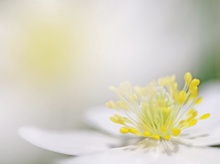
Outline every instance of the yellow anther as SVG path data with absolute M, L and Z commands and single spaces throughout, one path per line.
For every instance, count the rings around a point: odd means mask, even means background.
M 171 136 L 169 135 L 165 135 L 163 138 L 166 140 L 170 140 L 171 138 Z
M 148 131 L 145 131 L 144 134 L 145 137 L 148 137 L 152 134 Z
M 191 117 L 196 117 L 198 114 L 198 112 L 194 110 L 191 114 Z
M 190 72 L 186 72 L 188 73 L 185 73 L 184 78 L 186 84 L 189 85 L 192 80 L 192 76 Z
M 154 139 L 159 140 L 160 138 L 160 136 L 156 134 L 153 134 L 151 137 Z
M 129 129 L 125 127 L 121 127 L 123 128 L 120 128 L 120 132 L 124 134 L 125 134 L 129 132 Z
M 186 92 L 182 90 L 182 91 L 179 92 L 177 99 L 178 103 L 183 104 L 184 104 L 184 103 L 186 100 Z
M 119 123 L 117 118 L 116 118 L 112 116 L 111 115 L 110 120 L 115 123 Z
M 176 90 L 178 88 L 178 84 L 175 82 L 173 85 L 173 89 Z
M 116 106 L 115 102 L 111 100 L 112 101 L 107 102 L 105 105 L 108 107 L 112 109 L 114 108 L 115 110 Z
M 114 118 L 109 117 L 111 118 L 110 119 L 113 123 L 115 120 L 113 119 L 116 118 L 115 119 L 118 121 L 114 123 L 124 124 L 124 118 L 117 114 L 116 114 L 113 116 Z
M 164 133 L 167 131 L 167 128 L 164 126 L 161 127 L 161 132 Z
M 194 98 L 198 96 L 198 87 L 193 87 L 195 88 L 191 88 L 191 97 Z
M 123 118 L 119 117 L 118 120 L 119 125 L 120 124 L 124 124 L 124 122 Z
M 203 115 L 198 119 L 203 120 L 204 120 L 210 117 L 210 113 L 208 113 Z
M 137 129 L 133 128 L 129 128 L 128 131 L 133 134 L 137 134 L 138 133 Z
M 193 120 L 189 122 L 189 125 L 190 127 L 195 125 L 198 121 L 197 119 L 193 119 Z
M 200 85 L 200 80 L 198 79 L 193 79 L 190 84 L 189 89 L 191 90 L 196 87 L 198 87 L 199 83 Z
M 179 122 L 179 126 L 180 125 L 186 122 L 186 120 L 182 120 Z
M 201 103 L 202 102 L 202 98 L 198 98 L 195 103 L 197 105 Z
M 175 137 L 176 136 L 180 135 L 181 131 L 180 129 L 176 128 L 172 128 L 172 133 Z

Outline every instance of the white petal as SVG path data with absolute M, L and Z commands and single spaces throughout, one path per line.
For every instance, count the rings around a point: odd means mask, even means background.
M 148 149 L 142 147 L 141 149 L 138 145 L 134 145 L 132 146 L 123 147 L 121 148 L 111 149 L 95 153 L 92 154 L 79 157 L 73 158 L 69 160 L 64 160 L 59 162 L 59 164 L 154 164 L 154 163 L 159 157 L 159 153 L 157 145 L 156 148 L 154 145 Z
M 219 128 L 213 129 L 211 129 L 208 131 L 205 131 L 201 133 L 196 133 L 192 135 L 184 137 L 179 138 L 179 141 L 184 143 L 188 145 L 197 146 L 205 146 L 220 145 L 220 126 Z M 206 132 L 206 134 L 204 133 Z
M 173 164 L 171 163 L 186 164 L 206 164 L 210 163 L 215 164 L 219 164 L 220 158 L 220 149 L 207 147 L 202 147 L 198 148 L 194 147 L 188 147 L 183 145 L 179 145 L 177 148 L 177 151 L 172 154 L 161 154 L 161 158 L 155 163 L 157 164 L 166 163 Z
M 218 148 L 205 147 L 201 148 L 191 147 L 187 147 L 189 148 L 184 148 L 184 151 L 182 148 L 181 153 L 182 155 L 191 161 L 193 161 L 194 164 L 206 164 L 210 163 L 215 164 L 219 164 L 220 158 L 220 149 Z
M 59 164 L 113 164 L 111 163 L 118 164 L 123 164 L 121 163 L 130 164 L 158 164 L 165 163 L 163 164 L 169 163 L 169 164 L 173 163 L 184 164 L 208 164 L 212 159 L 212 164 L 218 164 L 220 160 L 220 149 L 215 148 L 203 147 L 192 147 L 183 145 L 176 142 L 166 141 L 158 141 L 159 144 L 155 144 L 156 141 L 152 141 L 152 143 L 144 142 L 140 145 L 136 145 L 120 148 L 107 150 L 79 157 L 73 158 L 69 160 L 60 161 Z M 146 145 L 143 144 L 146 143 Z
M 108 136 L 90 131 L 86 131 L 64 132 L 56 132 L 50 131 L 34 128 L 20 128 L 19 133 L 24 139 L 33 144 L 39 147 L 52 151 L 64 154 L 71 155 L 79 155 L 93 152 L 107 149 L 111 147 L 114 147 L 119 145 L 119 140 L 116 139 Z
M 180 153 L 178 151 L 178 153 L 170 155 L 165 154 L 161 154 L 160 157 L 161 158 L 157 160 L 159 161 L 157 161 L 153 164 L 175 164 L 173 163 L 182 164 L 196 164 L 198 163 L 193 163 L 195 162 L 189 160 L 189 159 L 185 157 Z
M 119 131 L 119 130 L 121 126 L 122 125 L 116 124 L 110 121 L 110 116 L 111 116 L 117 113 L 117 112 L 108 108 L 104 106 L 99 106 L 101 107 L 90 108 L 85 115 L 85 118 L 84 116 L 85 122 L 89 123 L 87 124 L 96 128 L 98 128 L 106 132 L 111 134 L 116 135 L 122 136 L 122 135 Z
M 206 146 L 219 145 L 220 143 L 220 135 L 216 136 L 202 137 L 201 137 L 193 139 L 183 139 L 179 141 L 183 143 L 184 143 L 188 145 L 197 146 Z

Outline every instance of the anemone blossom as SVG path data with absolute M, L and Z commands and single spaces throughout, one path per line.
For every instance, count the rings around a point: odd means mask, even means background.
M 205 164 L 209 163 L 216 164 L 220 163 L 220 149 L 212 146 L 220 144 L 220 123 L 218 106 L 220 98 L 220 87 L 203 91 L 203 96 L 207 99 L 199 106 L 202 100 L 198 93 L 199 80 L 192 77 L 191 73 L 186 73 L 184 76 L 185 85 L 180 91 L 174 76 L 167 76 L 151 83 L 145 87 L 132 87 L 130 83 L 126 82 L 121 84 L 118 88 L 114 87 L 110 87 L 116 94 L 118 101 L 110 101 L 105 105 L 113 110 L 106 109 L 106 107 L 100 107 L 89 110 L 85 116 L 85 120 L 90 125 L 104 131 L 104 133 L 90 130 L 83 130 L 72 132 L 56 132 L 44 130 L 36 128 L 21 128 L 19 132 L 22 137 L 29 142 L 42 148 L 64 154 L 76 156 L 69 159 L 57 162 L 61 164 L 102 164 L 110 163 L 119 164 L 123 163 L 130 164 L 164 164 L 168 163 L 189 164 Z

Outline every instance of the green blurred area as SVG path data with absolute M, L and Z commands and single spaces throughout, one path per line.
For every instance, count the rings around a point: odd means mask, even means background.
M 211 51 L 209 55 L 204 55 L 204 56 L 201 61 L 200 64 L 199 68 L 199 72 L 198 76 L 202 82 L 207 82 L 205 81 L 220 79 L 220 50 L 219 52 L 217 51 L 218 52 L 214 52 L 212 53 Z
M 202 80 L 200 81 L 205 82 L 211 80 L 219 79 L 220 77 L 220 9 L 220 3 L 218 0 L 214 0 L 206 1 L 204 0 L 199 2 L 200 5 L 201 13 L 200 17 L 201 21 L 201 27 L 202 31 L 201 38 L 202 43 L 200 53 L 201 51 L 201 56 L 198 60 L 199 65 L 198 66 L 198 77 Z

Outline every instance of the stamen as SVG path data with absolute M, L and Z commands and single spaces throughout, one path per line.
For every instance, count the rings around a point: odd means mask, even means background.
M 148 131 L 145 131 L 144 134 L 145 137 L 148 137 L 152 134 Z
M 184 78 L 186 85 L 189 85 L 192 80 L 192 77 L 191 73 L 187 72 L 184 76 Z
M 137 129 L 133 128 L 129 128 L 129 132 L 134 134 L 138 134 L 138 133 Z
M 196 125 L 198 121 L 207 119 L 211 115 L 208 113 L 198 116 L 199 112 L 195 110 L 195 106 L 202 102 L 202 98 L 198 97 L 198 87 L 201 82 L 197 79 L 192 77 L 191 73 L 187 72 L 184 76 L 185 86 L 179 91 L 177 82 L 175 80 L 175 76 L 170 76 L 159 79 L 158 82 L 151 82 L 148 86 L 144 87 L 140 87 L 138 86 L 132 87 L 130 83 L 126 82 L 125 83 L 121 83 L 119 88 L 113 87 L 109 88 L 117 94 L 118 101 L 110 101 L 105 105 L 108 107 L 116 110 L 120 114 L 116 114 L 110 117 L 110 120 L 114 123 L 122 125 L 119 131 L 123 134 L 131 133 L 138 136 L 143 137 L 151 138 L 157 140 L 163 139 L 165 140 L 169 140 L 177 136 L 181 135 L 182 130 L 189 128 Z
M 129 129 L 125 127 L 121 127 L 123 128 L 120 128 L 120 132 L 124 134 L 125 134 L 129 132 Z
M 194 119 L 193 120 L 189 122 L 189 127 L 193 126 L 199 121 L 195 119 Z
M 181 132 L 181 130 L 176 128 L 172 128 L 172 133 L 174 136 L 178 136 Z
M 200 80 L 198 79 L 193 79 L 191 83 L 190 84 L 189 89 L 192 90 L 197 87 L 198 87 L 199 83 L 200 85 Z
M 202 98 L 198 98 L 195 103 L 196 105 L 201 103 L 202 102 Z
M 117 123 L 118 123 L 118 119 L 114 118 L 116 117 L 111 116 L 110 119 L 112 122 Z
M 166 140 L 170 140 L 171 138 L 171 136 L 169 135 L 165 135 L 163 138 Z
M 203 115 L 198 119 L 203 120 L 204 120 L 210 117 L 210 113 L 208 113 Z
M 177 100 L 179 104 L 184 104 L 184 103 L 186 100 L 186 92 L 182 90 L 182 91 L 179 92 Z
M 153 133 L 152 138 L 158 140 L 160 139 L 160 136 L 156 134 L 154 134 Z

